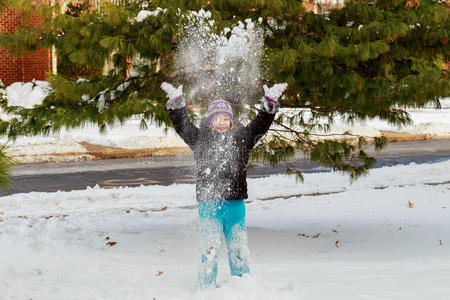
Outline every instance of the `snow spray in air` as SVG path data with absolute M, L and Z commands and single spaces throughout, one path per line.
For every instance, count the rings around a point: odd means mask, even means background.
M 211 19 L 211 13 L 201 10 L 197 12 L 193 11 L 185 17 L 185 24 L 180 32 L 176 63 L 176 73 L 178 78 L 185 86 L 187 100 L 203 106 L 208 103 L 220 98 L 228 101 L 239 110 L 240 104 L 251 104 L 256 102 L 261 95 L 260 88 L 260 67 L 263 50 L 263 30 L 249 18 L 242 22 L 238 20 L 233 28 L 226 28 L 217 34 L 215 21 Z

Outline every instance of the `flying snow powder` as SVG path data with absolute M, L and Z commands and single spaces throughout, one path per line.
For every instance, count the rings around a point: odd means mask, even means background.
M 259 94 L 260 68 L 261 59 L 263 52 L 263 40 L 262 29 L 250 19 L 246 19 L 244 23 L 239 20 L 233 28 L 226 28 L 217 34 L 217 25 L 211 18 L 211 13 L 201 10 L 197 12 L 193 11 L 185 17 L 186 23 L 181 31 L 176 63 L 178 79 L 187 87 L 187 98 L 193 102 L 206 104 L 220 98 L 226 100 L 235 105 L 246 103 L 255 103 Z

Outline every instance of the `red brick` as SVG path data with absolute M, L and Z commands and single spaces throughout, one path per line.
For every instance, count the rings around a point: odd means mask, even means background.
M 45 73 L 51 71 L 51 53 L 50 49 L 40 49 L 32 53 L 25 52 L 21 58 L 11 57 L 4 49 L 0 49 L 0 78 L 6 86 L 7 86 L 16 81 L 31 81 L 32 79 L 43 80 L 47 79 Z M 11 10 L 6 10 L 0 19 L 0 32 L 6 32 L 13 33 L 16 27 L 22 25 L 19 14 Z M 30 24 L 39 25 L 41 19 L 37 16 L 33 16 Z

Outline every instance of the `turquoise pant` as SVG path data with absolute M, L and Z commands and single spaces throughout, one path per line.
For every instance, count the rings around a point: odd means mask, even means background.
M 232 276 L 241 276 L 245 273 L 249 273 L 248 261 L 249 259 L 249 251 L 247 245 L 247 235 L 245 221 L 245 205 L 244 200 L 228 200 L 226 201 L 212 201 L 200 202 L 198 207 L 200 223 L 200 241 L 201 261 L 198 276 L 200 286 L 205 287 L 215 285 L 217 273 L 217 262 L 218 254 L 222 244 L 222 237 L 224 234 L 227 247 L 230 270 Z

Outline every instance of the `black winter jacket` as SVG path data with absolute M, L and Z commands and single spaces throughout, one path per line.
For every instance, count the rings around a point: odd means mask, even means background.
M 274 106 L 270 102 L 270 114 L 267 110 L 267 101 L 265 107 L 261 104 L 261 110 L 257 116 L 248 126 L 243 126 L 237 119 L 232 120 L 233 125 L 232 129 L 224 133 L 215 132 L 209 125 L 206 117 L 202 118 L 199 128 L 193 125 L 189 119 L 184 106 L 174 109 L 170 109 L 168 104 L 170 118 L 176 131 L 185 142 L 193 151 L 196 162 L 196 195 L 197 201 L 218 200 L 235 200 L 248 198 L 246 176 L 246 166 L 248 162 L 249 152 L 257 142 L 268 130 L 274 119 L 278 106 Z

